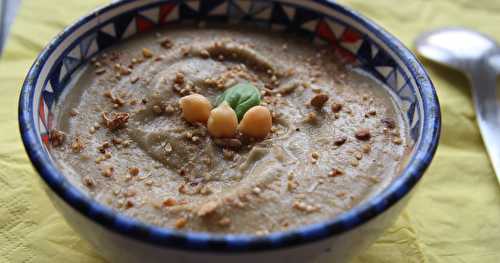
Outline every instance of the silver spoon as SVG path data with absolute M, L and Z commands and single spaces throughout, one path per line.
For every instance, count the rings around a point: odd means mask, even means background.
M 465 73 L 472 86 L 472 93 L 478 122 L 482 137 L 498 180 L 500 181 L 500 106 L 498 102 L 496 87 L 496 78 L 500 71 L 500 47 L 493 39 L 478 32 L 462 28 L 445 28 L 426 33 L 419 36 L 415 42 L 417 52 L 422 56 L 446 66 L 448 66 Z

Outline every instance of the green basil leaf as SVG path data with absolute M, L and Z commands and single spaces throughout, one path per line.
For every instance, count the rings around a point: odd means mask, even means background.
M 251 108 L 260 104 L 261 100 L 261 95 L 258 89 L 249 83 L 240 83 L 223 92 L 219 97 L 218 95 L 216 102 L 216 106 L 220 105 L 224 100 L 228 103 L 235 112 L 238 118 L 238 121 L 242 119 L 244 114 Z

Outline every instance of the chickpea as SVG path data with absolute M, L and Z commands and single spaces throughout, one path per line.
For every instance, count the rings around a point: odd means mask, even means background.
M 193 123 L 198 122 L 206 123 L 209 117 L 212 107 L 210 101 L 202 95 L 198 94 L 192 94 L 187 96 L 183 97 L 179 100 L 180 106 L 182 110 L 182 117 L 189 122 Z
M 272 124 L 272 119 L 270 111 L 266 107 L 262 106 L 254 106 L 247 111 L 244 115 L 238 127 L 239 131 L 245 135 L 257 138 L 265 138 L 271 130 Z
M 216 108 L 211 111 L 208 120 L 207 127 L 209 132 L 212 136 L 217 138 L 226 137 L 231 137 L 235 135 L 237 131 L 238 121 L 235 111 L 232 109 L 228 103 L 224 101 Z

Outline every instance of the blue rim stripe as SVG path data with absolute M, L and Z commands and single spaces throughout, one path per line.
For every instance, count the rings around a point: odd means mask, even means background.
M 380 194 L 371 200 L 348 211 L 332 220 L 307 226 L 289 231 L 272 233 L 266 236 L 234 235 L 223 235 L 189 232 L 185 233 L 144 224 L 136 220 L 120 214 L 116 214 L 110 209 L 95 202 L 83 195 L 74 186 L 67 184 L 63 177 L 51 163 L 35 132 L 32 108 L 36 82 L 46 60 L 61 42 L 75 30 L 92 19 L 95 15 L 129 3 L 135 0 L 125 0 L 104 7 L 81 19 L 66 29 L 58 36 L 43 50 L 30 70 L 24 83 L 19 102 L 19 119 L 21 135 L 27 152 L 34 166 L 49 187 L 62 199 L 84 216 L 114 232 L 155 245 L 190 250 L 220 252 L 260 251 L 298 245 L 319 240 L 348 231 L 360 225 L 365 223 L 390 207 L 409 192 L 421 177 L 431 161 L 436 149 L 440 133 L 440 116 L 439 103 L 432 83 L 422 66 L 417 60 L 399 41 L 377 25 L 355 12 L 331 2 L 319 0 L 311 0 L 350 17 L 366 28 L 389 47 L 405 64 L 410 71 L 421 91 L 424 114 L 423 125 L 424 132 L 421 141 L 416 147 L 416 152 L 398 179 Z

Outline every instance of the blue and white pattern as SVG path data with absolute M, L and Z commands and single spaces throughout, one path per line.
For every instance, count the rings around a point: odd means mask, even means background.
M 87 216 L 113 230 L 142 240 L 172 247 L 191 248 L 202 250 L 259 250 L 298 244 L 320 239 L 349 230 L 374 217 L 392 205 L 408 192 L 418 180 L 429 163 L 436 148 L 440 125 L 439 106 L 433 86 L 423 68 L 410 52 L 397 40 L 375 25 L 357 14 L 329 1 L 313 0 L 172 0 L 168 1 L 148 0 L 137 1 L 125 0 L 106 7 L 80 20 L 60 34 L 42 53 L 30 71 L 23 88 L 20 104 L 20 123 L 23 139 L 29 156 L 44 180 L 62 199 Z M 348 63 L 363 70 L 385 84 L 396 96 L 397 102 L 406 115 L 411 136 L 415 143 L 412 157 L 399 179 L 382 193 L 365 204 L 355 208 L 331 221 L 265 237 L 216 237 L 194 233 L 184 234 L 143 224 L 127 217 L 115 214 L 110 210 L 86 198 L 65 180 L 50 159 L 47 149 L 48 133 L 53 124 L 52 112 L 59 97 L 79 67 L 102 50 L 135 34 L 147 31 L 159 26 L 168 27 L 177 23 L 197 23 L 215 21 L 233 24 L 250 24 L 271 30 L 298 33 L 316 43 L 328 43 Z

